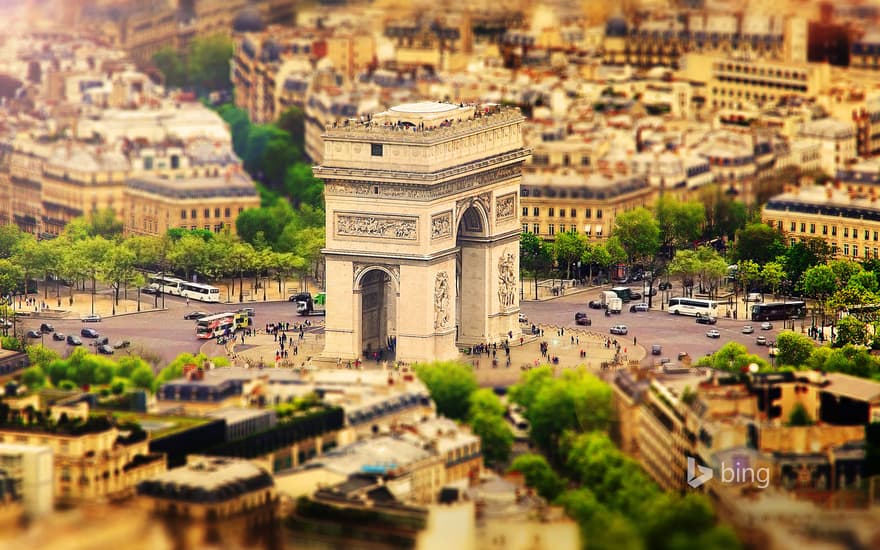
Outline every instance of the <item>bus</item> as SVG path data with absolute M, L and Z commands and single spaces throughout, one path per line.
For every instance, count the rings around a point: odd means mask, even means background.
M 249 326 L 250 322 L 250 318 L 246 312 L 236 313 L 226 312 L 204 317 L 196 321 L 196 334 L 199 339 L 208 339 L 228 335 L 232 335 L 237 329 Z
M 180 287 L 180 295 L 184 297 L 205 302 L 220 302 L 220 289 L 210 285 L 199 283 L 181 282 Z
M 717 318 L 717 302 L 713 300 L 681 297 L 670 298 L 668 305 L 669 314 L 680 315 L 705 316 Z
M 614 287 L 610 290 L 613 292 L 625 303 L 631 302 L 632 296 L 632 291 L 629 287 L 621 286 L 617 286 L 619 287 Z
M 149 287 L 158 294 L 168 294 L 178 296 L 180 296 L 182 291 L 181 286 L 186 281 L 173 277 L 165 276 L 156 274 L 149 276 L 150 283 Z
M 796 318 L 805 318 L 807 311 L 806 304 L 802 301 L 793 301 L 789 302 L 772 302 L 755 304 L 751 306 L 751 320 L 756 321 L 781 320 Z

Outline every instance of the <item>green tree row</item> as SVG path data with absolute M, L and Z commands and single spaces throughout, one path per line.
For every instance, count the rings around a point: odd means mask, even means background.
M 187 52 L 183 56 L 172 46 L 161 47 L 153 56 L 152 60 L 157 69 L 162 73 L 166 87 L 173 88 L 193 88 L 201 94 L 221 90 L 230 90 L 232 86 L 230 79 L 230 64 L 233 54 L 233 45 L 230 38 L 222 34 L 194 38 Z

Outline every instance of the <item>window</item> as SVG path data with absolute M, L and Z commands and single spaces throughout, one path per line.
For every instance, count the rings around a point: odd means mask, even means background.
M 238 209 L 237 213 L 240 214 L 243 212 L 244 208 L 242 207 L 238 207 Z
M 572 208 L 570 210 L 570 217 L 574 218 L 577 216 L 576 211 L 576 209 Z
M 569 154 L 564 154 L 563 157 L 562 162 L 563 166 L 570 166 L 570 158 Z
M 878 248 L 874 247 L 876 248 L 873 248 L 873 258 L 877 259 L 878 257 Z
M 870 240 L 870 233 L 868 230 L 864 230 L 864 240 Z
M 854 257 L 858 257 L 858 247 L 857 245 L 853 245 L 852 250 L 852 256 Z
M 823 235 L 827 235 L 828 233 L 828 227 L 827 225 L 823 225 L 822 228 L 822 233 Z
M 378 157 L 379 157 L 383 156 L 383 144 L 371 144 L 371 156 Z
M 588 209 L 585 210 L 585 216 L 588 220 L 589 219 L 591 218 L 592 210 L 588 208 Z
M 592 233 L 592 226 L 590 225 L 585 225 L 584 228 L 585 235 L 590 236 Z
M 586 167 L 590 166 L 590 158 L 587 156 L 582 156 L 581 161 L 581 165 Z
M 792 221 L 791 223 L 790 221 L 790 231 L 794 232 L 796 229 L 796 222 Z
M 602 211 L 601 209 L 597 209 L 596 212 L 596 218 L 598 219 L 602 219 Z
M 522 216 L 524 217 L 528 216 L 528 207 L 522 207 Z
M 204 226 L 204 230 L 209 231 L 211 230 L 211 228 L 210 224 L 205 224 Z
M 533 225 L 533 233 L 537 235 L 540 234 L 540 225 L 536 223 L 534 224 Z
M 864 249 L 864 255 L 865 259 L 871 258 L 870 257 L 870 250 L 868 246 L 865 246 Z
M 537 207 L 533 207 L 533 216 L 538 217 L 539 215 L 539 208 Z
M 836 226 L 832 226 L 831 229 L 831 234 L 832 236 L 836 236 L 837 234 L 837 228 Z
M 566 215 L 566 209 L 564 208 L 560 208 L 559 211 L 559 216 L 561 217 L 565 217 Z
M 220 208 L 215 208 L 214 212 L 214 216 L 215 218 L 219 218 L 220 216 Z
M 548 234 L 551 236 L 555 235 L 555 225 L 553 224 L 549 224 L 548 227 Z
M 145 156 L 143 160 L 144 169 L 147 170 L 151 170 L 153 167 L 153 158 L 150 156 Z
M 857 228 L 852 228 L 852 237 L 853 239 L 857 239 L 858 237 L 858 232 Z
M 224 211 L 225 217 L 229 218 L 231 214 L 231 210 L 228 206 Z
M 192 219 L 196 219 L 197 217 L 197 213 L 196 209 L 192 209 L 190 212 L 190 218 Z
M 185 209 L 184 209 L 182 210 L 181 211 L 181 219 L 186 219 L 187 217 L 186 213 L 187 214 Z
M 779 231 L 782 231 L 783 227 L 783 223 L 780 219 L 776 222 L 776 226 Z
M 570 232 L 573 233 L 577 233 L 577 226 L 573 224 L 571 225 L 570 226 Z
M 802 222 L 800 225 L 800 232 L 806 232 L 806 223 Z
M 878 241 L 878 231 L 874 231 L 873 234 L 873 239 L 874 241 Z
M 849 228 L 845 227 L 843 236 L 846 238 L 850 237 L 849 236 Z
M 191 231 L 195 231 L 197 230 L 197 226 L 196 225 L 192 225 L 191 227 L 190 225 L 190 229 Z
M 210 218 L 210 210 L 209 208 L 205 208 L 203 212 L 204 216 L 205 219 Z
M 528 225 L 529 224 L 526 223 L 522 224 L 522 233 L 528 233 Z
M 555 214 L 555 212 L 553 207 L 549 207 L 548 210 L 548 215 L 549 217 L 553 217 Z
M 174 169 L 178 169 L 180 166 L 180 160 L 178 155 L 172 155 L 170 159 L 171 168 Z
M 843 249 L 843 254 L 844 256 L 848 256 L 849 254 L 849 244 L 845 243 L 844 242 Z
M 602 235 L 603 226 L 599 225 L 595 226 L 595 233 L 597 237 L 601 237 Z
M 810 226 L 810 233 L 814 234 L 816 230 L 816 227 L 814 223 L 811 223 Z

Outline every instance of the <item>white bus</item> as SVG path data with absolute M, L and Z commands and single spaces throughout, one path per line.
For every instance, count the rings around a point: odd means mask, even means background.
M 670 298 L 668 305 L 668 310 L 670 314 L 678 315 L 707 316 L 717 318 L 717 302 L 712 300 L 680 297 Z
M 219 288 L 207 284 L 187 282 L 182 282 L 180 286 L 181 290 L 180 295 L 184 297 L 205 302 L 220 302 L 220 292 Z
M 174 277 L 164 276 L 156 274 L 149 276 L 150 283 L 149 287 L 157 293 L 161 293 L 180 296 L 182 291 L 181 285 L 185 284 L 185 281 Z

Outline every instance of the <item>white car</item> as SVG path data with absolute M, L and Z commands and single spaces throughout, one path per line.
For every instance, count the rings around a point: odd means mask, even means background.
M 628 329 L 626 325 L 615 325 L 610 328 L 610 333 L 612 334 L 621 335 L 625 335 L 628 333 Z
M 761 330 L 772 330 L 773 326 L 771 322 L 768 321 L 764 322 L 760 325 Z
M 706 336 L 710 338 L 720 338 L 720 332 L 716 329 L 711 329 L 706 332 Z
M 754 329 L 752 325 L 747 325 L 742 328 L 741 332 L 744 334 L 750 334 L 754 333 Z
M 81 322 L 101 322 L 102 319 L 100 315 L 95 314 L 91 314 L 91 315 L 84 316 L 81 320 L 83 321 Z

